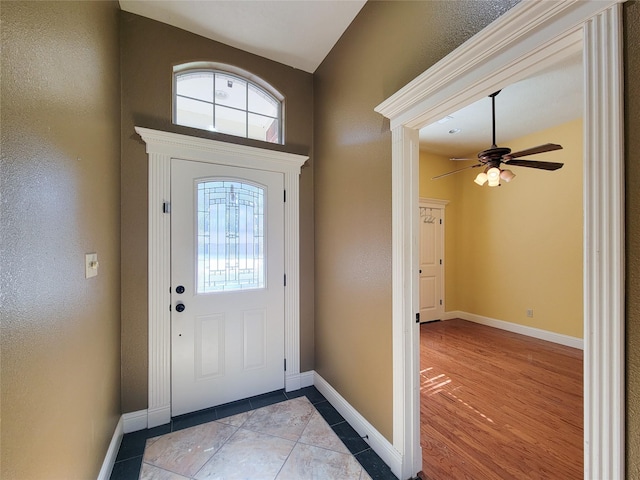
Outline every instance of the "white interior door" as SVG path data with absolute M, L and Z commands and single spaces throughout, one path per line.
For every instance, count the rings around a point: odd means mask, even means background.
M 419 271 L 420 279 L 419 283 L 420 305 L 420 322 L 442 319 L 444 312 L 444 304 L 443 271 L 444 267 L 443 222 L 443 208 L 431 206 L 425 202 L 420 202 L 420 266 Z
M 283 174 L 266 171 L 171 159 L 171 372 L 172 417 L 178 415 L 283 388 L 284 381 L 284 243 Z

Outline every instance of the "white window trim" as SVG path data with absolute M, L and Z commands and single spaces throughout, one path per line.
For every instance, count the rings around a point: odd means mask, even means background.
M 393 426 L 393 444 L 402 456 L 401 478 L 411 477 L 421 468 L 419 370 L 419 332 L 413 319 L 418 307 L 417 284 L 417 224 L 419 140 L 417 130 L 450 113 L 514 82 L 525 78 L 578 46 L 583 49 L 585 89 L 584 118 L 584 258 L 584 478 L 625 478 L 625 445 L 624 282 L 624 168 L 622 26 L 621 6 L 617 0 L 555 2 L 521 2 L 479 33 L 374 109 L 391 120 L 392 140 L 392 260 Z
M 150 428 L 168 423 L 171 417 L 171 408 L 170 298 L 170 215 L 163 213 L 163 205 L 171 202 L 170 179 L 170 162 L 173 158 L 277 172 L 284 174 L 284 187 L 286 191 L 285 214 L 285 270 L 287 277 L 287 286 L 285 290 L 285 354 L 286 358 L 285 389 L 289 391 L 301 389 L 300 364 L 300 322 L 299 227 L 299 176 L 301 167 L 308 158 L 304 156 L 137 127 L 135 130 L 145 142 L 149 160 L 148 249 L 148 346 L 149 350 L 147 427 Z

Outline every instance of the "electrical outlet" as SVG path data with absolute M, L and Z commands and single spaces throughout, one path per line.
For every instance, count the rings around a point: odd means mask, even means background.
M 526 312 L 526 316 L 532 318 L 534 316 L 534 312 L 533 309 L 527 309 Z

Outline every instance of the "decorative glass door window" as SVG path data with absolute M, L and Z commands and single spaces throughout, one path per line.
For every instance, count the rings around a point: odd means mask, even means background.
M 208 180 L 197 183 L 197 294 L 206 293 L 265 288 L 265 270 L 264 211 L 265 189 L 255 185 L 233 180 Z

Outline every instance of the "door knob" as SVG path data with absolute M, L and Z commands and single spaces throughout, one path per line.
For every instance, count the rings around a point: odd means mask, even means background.
M 175 308 L 176 308 L 176 311 L 180 313 L 184 311 L 185 309 L 185 305 L 182 303 L 178 303 Z

